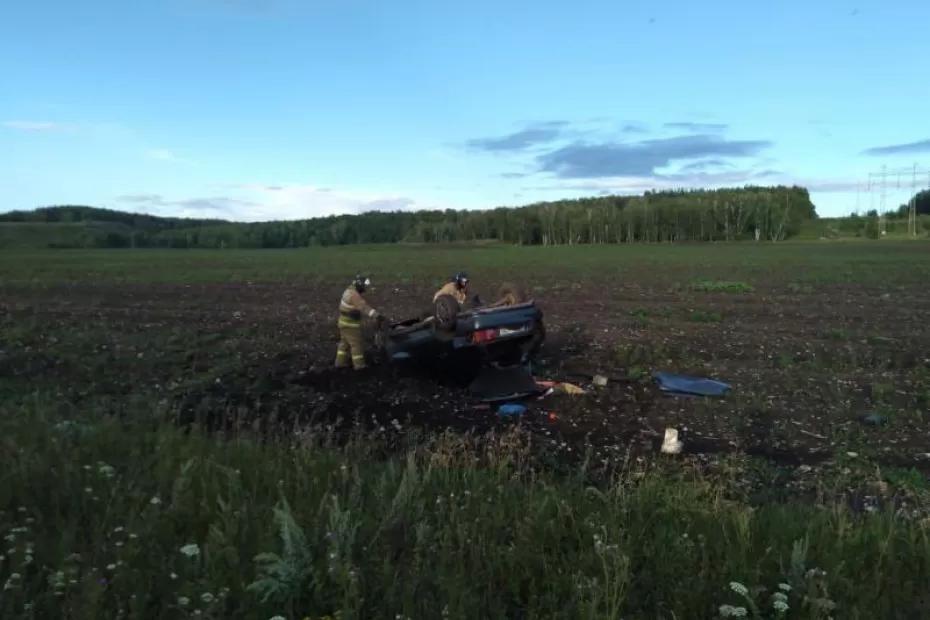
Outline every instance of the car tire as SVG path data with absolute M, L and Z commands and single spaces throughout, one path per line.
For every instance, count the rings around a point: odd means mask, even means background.
M 454 330 L 457 323 L 457 317 L 460 311 L 460 306 L 457 300 L 450 295 L 442 295 L 435 300 L 434 307 L 434 314 L 437 328 L 442 331 L 450 331 Z

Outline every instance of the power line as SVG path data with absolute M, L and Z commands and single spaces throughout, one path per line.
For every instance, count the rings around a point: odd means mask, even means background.
M 865 190 L 869 193 L 869 201 L 870 211 L 875 211 L 875 194 L 877 189 L 879 205 L 878 209 L 880 234 L 884 236 L 887 231 L 886 213 L 888 212 L 888 195 L 889 189 L 893 191 L 911 190 L 906 206 L 908 216 L 907 229 L 907 235 L 917 237 L 917 195 L 922 188 L 918 184 L 918 176 L 927 175 L 927 189 L 930 189 L 930 169 L 920 167 L 915 163 L 909 168 L 898 168 L 890 169 L 884 164 L 880 172 L 869 172 Z M 911 177 L 911 186 L 907 188 L 906 177 L 909 172 Z M 859 190 L 857 186 L 857 212 L 859 207 Z

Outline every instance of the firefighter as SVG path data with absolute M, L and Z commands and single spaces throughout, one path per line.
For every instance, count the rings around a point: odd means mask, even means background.
M 453 276 L 447 283 L 434 294 L 433 300 L 434 304 L 438 298 L 443 295 L 449 295 L 455 298 L 461 306 L 466 303 L 469 279 L 467 274 L 463 271 Z
M 356 274 L 354 281 L 343 293 L 339 306 L 338 328 L 340 337 L 340 341 L 337 350 L 335 365 L 338 368 L 348 367 L 351 360 L 351 366 L 356 370 L 360 370 L 366 367 L 365 354 L 361 328 L 363 318 L 379 319 L 381 315 L 365 301 L 362 295 L 371 284 L 370 278 Z

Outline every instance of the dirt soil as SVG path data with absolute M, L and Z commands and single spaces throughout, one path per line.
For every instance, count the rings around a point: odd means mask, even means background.
M 754 455 L 803 477 L 825 466 L 847 472 L 858 463 L 926 472 L 930 469 L 930 440 L 926 437 L 930 405 L 930 289 L 907 290 L 907 304 L 864 285 L 826 285 L 803 291 L 775 288 L 744 294 L 657 290 L 645 284 L 589 282 L 535 293 L 544 312 L 548 338 L 535 368 L 538 378 L 575 382 L 589 391 L 584 397 L 556 396 L 526 402 L 530 411 L 518 422 L 500 419 L 494 409 L 470 400 L 467 391 L 453 379 L 428 369 L 380 366 L 359 373 L 331 369 L 336 347 L 334 308 L 342 289 L 341 283 L 308 284 L 295 282 L 227 285 L 79 284 L 9 291 L 0 309 L 5 326 L 18 329 L 19 338 L 0 344 L 0 370 L 19 381 L 54 383 L 64 404 L 94 397 L 118 412 L 134 398 L 152 399 L 183 423 L 198 418 L 214 428 L 244 427 L 297 434 L 311 425 L 339 433 L 364 429 L 398 436 L 443 430 L 480 433 L 520 424 L 551 459 L 599 464 L 656 459 L 665 428 L 679 429 L 687 459 L 714 463 L 733 455 Z M 698 374 L 730 382 L 734 391 L 724 399 L 662 396 L 648 376 L 657 370 Z M 396 320 L 420 314 L 432 291 L 410 286 L 372 291 L 368 301 Z M 590 386 L 594 373 L 609 377 L 606 387 Z M 863 415 L 879 413 L 882 424 L 864 424 Z

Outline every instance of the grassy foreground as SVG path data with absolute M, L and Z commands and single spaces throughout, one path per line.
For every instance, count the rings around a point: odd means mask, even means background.
M 762 618 L 918 618 L 930 612 L 930 529 L 887 512 L 854 516 L 841 506 L 816 504 L 749 506 L 725 500 L 718 486 L 696 474 L 627 469 L 608 483 L 589 487 L 583 469 L 568 477 L 534 473 L 529 466 L 527 441 L 515 432 L 481 444 L 459 436 L 441 436 L 385 457 L 375 441 L 361 439 L 341 448 L 300 437 L 282 442 L 260 442 L 241 437 L 214 438 L 153 421 L 155 411 L 138 411 L 121 419 L 69 412 L 37 395 L 0 412 L 0 455 L 5 466 L 0 479 L 0 532 L 5 539 L 0 562 L 0 618 L 426 618 L 704 618 L 742 614 Z

